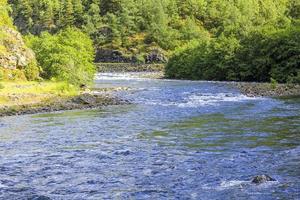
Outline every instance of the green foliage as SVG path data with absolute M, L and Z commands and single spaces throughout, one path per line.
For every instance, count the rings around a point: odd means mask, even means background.
M 7 3 L 7 0 L 0 0 L 0 27 L 5 25 L 6 26 L 13 27 L 13 24 L 8 12 L 10 9 L 10 8 Z
M 9 80 L 16 81 L 23 81 L 27 80 L 25 75 L 23 71 L 22 70 L 18 70 L 19 69 L 15 70 L 11 70 L 7 71 L 10 73 L 8 74 Z
M 278 84 L 278 83 L 275 79 L 271 78 L 270 83 L 271 81 L 271 87 L 272 89 L 276 89 L 276 88 Z
M 229 0 L 227 1 L 221 0 L 150 0 L 145 1 L 137 0 L 32 0 L 10 0 L 13 10 L 13 15 L 15 23 L 23 33 L 39 34 L 43 31 L 55 32 L 59 31 L 67 26 L 75 26 L 90 35 L 94 42 L 95 47 L 108 47 L 125 51 L 130 52 L 132 47 L 136 48 L 135 43 L 130 43 L 130 39 L 137 34 L 145 34 L 145 40 L 139 44 L 139 51 L 144 51 L 145 46 L 157 45 L 165 50 L 171 51 L 194 39 L 200 39 L 203 37 L 218 37 L 222 35 L 228 36 L 233 35 L 238 37 L 247 35 L 258 27 L 267 26 L 275 28 L 273 29 L 282 28 L 288 26 L 292 20 L 299 18 L 299 4 L 297 0 Z
M 0 66 L 0 81 L 4 80 L 4 72 L 1 68 Z
M 24 71 L 19 69 L 14 70 L 2 68 L 0 66 L 0 81 L 23 81 L 27 80 L 25 76 Z
M 32 81 L 41 79 L 40 78 L 40 67 L 38 67 L 38 65 L 34 62 L 29 63 L 25 68 L 24 71 L 25 77 L 26 75 L 27 80 Z
M 299 75 L 299 41 L 300 7 L 299 0 L 177 0 L 43 0 L 10 0 L 13 10 L 12 14 L 16 25 L 22 33 L 30 33 L 36 35 L 41 35 L 41 40 L 45 39 L 45 45 L 38 41 L 42 46 L 40 51 L 37 44 L 34 49 L 42 54 L 39 63 L 44 65 L 44 77 L 48 78 L 55 77 L 61 80 L 69 79 L 69 74 L 75 73 L 73 69 L 78 62 L 66 56 L 68 51 L 73 56 L 78 54 L 67 48 L 71 46 L 63 44 L 59 38 L 63 36 L 61 30 L 67 27 L 76 27 L 91 36 L 95 48 L 117 50 L 129 57 L 136 57 L 139 62 L 143 62 L 141 55 L 146 55 L 152 47 L 162 49 L 168 55 L 173 55 L 170 60 L 166 71 L 168 77 L 198 79 L 248 81 L 262 81 L 269 82 L 271 77 L 280 82 L 297 82 Z M 58 33 L 55 37 L 41 32 Z M 52 54 L 51 59 L 46 59 L 46 54 Z M 9 17 L 6 12 L 2 18 Z
M 270 80 L 275 80 L 281 83 L 290 82 L 296 83 L 299 81 L 300 59 L 300 27 L 292 27 L 276 31 L 271 31 L 267 29 L 262 29 L 251 33 L 239 40 L 235 37 L 222 35 L 216 39 L 212 39 L 209 44 L 203 42 L 197 45 L 190 45 L 186 48 L 178 50 L 170 59 L 166 69 L 167 76 L 171 78 L 200 79 L 208 80 L 253 81 L 262 81 L 267 82 Z
M 42 76 L 47 79 L 54 78 L 59 81 L 66 81 L 69 83 L 76 85 L 85 84 L 89 84 L 93 79 L 95 71 L 95 68 L 93 64 L 94 54 L 94 50 L 92 44 L 92 42 L 88 36 L 77 29 L 72 28 L 68 28 L 55 35 L 51 35 L 48 33 L 42 33 L 40 37 L 29 36 L 27 39 L 29 46 L 34 50 L 36 54 L 37 60 L 43 71 Z

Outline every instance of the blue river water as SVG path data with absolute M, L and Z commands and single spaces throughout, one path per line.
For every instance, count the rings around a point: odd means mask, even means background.
M 110 106 L 99 109 L 50 113 L 0 118 L 0 199 L 161 199 L 300 199 L 300 98 L 283 98 L 279 99 L 263 98 L 252 98 L 242 95 L 237 89 L 226 83 L 210 82 L 158 80 L 140 78 L 135 74 L 107 74 L 98 74 L 95 87 L 129 87 L 129 90 L 118 92 L 114 94 L 133 103 L 129 105 Z M 250 182 L 251 178 L 266 173 L 278 181 L 255 185 Z

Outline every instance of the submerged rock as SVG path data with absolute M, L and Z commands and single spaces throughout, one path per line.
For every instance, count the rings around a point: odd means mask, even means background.
M 52 199 L 46 196 L 34 195 L 36 196 L 34 196 L 30 198 L 27 199 L 29 200 L 50 200 Z
M 251 183 L 258 184 L 266 183 L 267 182 L 272 181 L 276 181 L 276 180 L 268 175 L 257 175 L 259 176 L 255 176 L 251 181 Z
M 80 95 L 72 100 L 74 101 L 72 102 L 79 104 L 96 104 L 97 99 L 96 98 L 96 97 L 92 95 L 87 93 L 88 94 L 84 94 Z

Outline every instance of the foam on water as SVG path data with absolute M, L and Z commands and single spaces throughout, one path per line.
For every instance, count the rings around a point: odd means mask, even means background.
M 127 72 L 125 73 L 100 73 L 96 75 L 95 80 L 145 80 L 149 78 L 144 78 L 141 76 L 145 73 L 139 72 Z
M 180 98 L 172 98 L 168 99 L 160 98 L 149 98 L 145 99 L 142 97 L 138 97 L 133 100 L 136 103 L 150 105 L 169 106 L 173 106 L 181 108 L 195 108 L 205 106 L 216 106 L 222 103 L 227 102 L 239 102 L 251 100 L 257 100 L 262 98 L 249 97 L 238 92 L 230 92 L 225 93 L 221 91 L 196 91 L 192 92 L 180 91 L 181 95 Z M 125 72 L 123 73 L 105 73 L 97 74 L 96 79 L 100 81 L 120 81 L 124 82 L 130 81 L 131 83 L 138 82 L 134 86 L 135 90 L 142 91 L 140 90 L 145 90 L 152 91 L 159 90 L 162 88 L 153 87 L 144 88 L 148 85 L 139 85 L 140 81 L 149 80 L 149 78 L 144 78 L 145 72 Z M 214 82 L 200 81 L 193 81 L 196 83 L 211 84 Z M 160 80 L 166 82 L 172 81 L 177 84 L 176 80 Z M 185 82 L 191 82 L 190 80 Z
M 216 191 L 228 190 L 236 188 L 240 189 L 253 187 L 262 189 L 267 188 L 275 184 L 277 184 L 280 182 L 276 181 L 270 181 L 259 185 L 251 183 L 251 181 L 233 180 L 229 180 L 227 181 L 223 181 L 217 186 L 210 186 L 206 185 L 202 187 L 203 189 L 210 190 L 218 190 Z
M 248 100 L 254 100 L 258 98 L 251 97 L 245 96 L 247 95 L 228 93 L 218 93 L 214 94 L 210 93 L 202 93 L 200 94 L 195 94 L 191 95 L 186 98 L 186 102 L 180 103 L 177 105 L 180 107 L 196 107 L 210 105 L 216 105 L 221 102 L 238 102 Z
M 230 93 L 214 93 L 216 94 L 210 93 L 201 93 L 197 94 L 191 94 L 186 96 L 183 100 L 179 101 L 167 101 L 169 102 L 157 100 L 147 101 L 140 101 L 143 103 L 150 105 L 172 106 L 175 106 L 181 108 L 194 108 L 204 106 L 216 106 L 223 102 L 240 102 L 250 100 L 257 100 L 262 98 L 250 97 L 246 96 L 246 95 Z

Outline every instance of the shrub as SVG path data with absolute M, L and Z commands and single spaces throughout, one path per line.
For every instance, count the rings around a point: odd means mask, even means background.
M 300 70 L 298 70 L 296 74 L 297 75 L 291 76 L 288 77 L 288 81 L 286 82 L 293 84 L 300 84 Z
M 278 83 L 275 79 L 271 78 L 270 83 L 271 81 L 271 87 L 272 89 L 276 89 L 278 84 Z
M 41 77 L 39 77 L 40 72 L 40 68 L 38 66 L 35 62 L 33 62 L 29 64 L 25 67 L 24 72 L 27 79 L 27 80 L 32 81 L 37 80 Z
M 18 81 L 23 81 L 27 80 L 25 75 L 23 71 L 18 69 L 14 70 L 11 70 L 9 76 L 9 80 Z
M 4 80 L 4 73 L 2 69 L 1 68 L 0 66 L 0 81 Z
M 239 47 L 239 41 L 232 37 L 220 37 L 220 38 L 207 41 L 193 42 L 189 44 L 185 47 L 178 50 L 173 55 L 169 61 L 166 67 L 166 76 L 170 78 L 198 79 L 211 80 L 237 80 L 237 75 L 235 74 L 234 61 L 235 53 Z
M 293 26 L 277 31 L 267 29 L 257 30 L 239 40 L 232 36 L 221 36 L 208 42 L 200 42 L 189 45 L 176 51 L 169 60 L 166 69 L 166 77 L 173 78 L 198 79 L 228 81 L 248 81 L 269 82 L 271 77 L 280 83 L 292 82 L 295 83 L 299 82 L 300 60 L 300 26 Z
M 23 81 L 27 80 L 25 76 L 24 71 L 19 69 L 14 69 L 16 70 L 1 68 L 0 66 L 0 81 Z
M 93 45 L 91 40 L 88 36 L 77 29 L 73 28 L 68 28 L 55 35 L 51 35 L 48 33 L 42 33 L 40 37 L 28 36 L 27 41 L 28 45 L 35 51 L 38 63 L 42 68 L 43 71 L 42 76 L 43 78 L 50 79 L 54 78 L 59 81 L 66 81 L 74 85 L 89 84 L 93 81 L 94 75 L 96 71 L 95 67 L 93 63 L 94 59 L 94 52 Z

